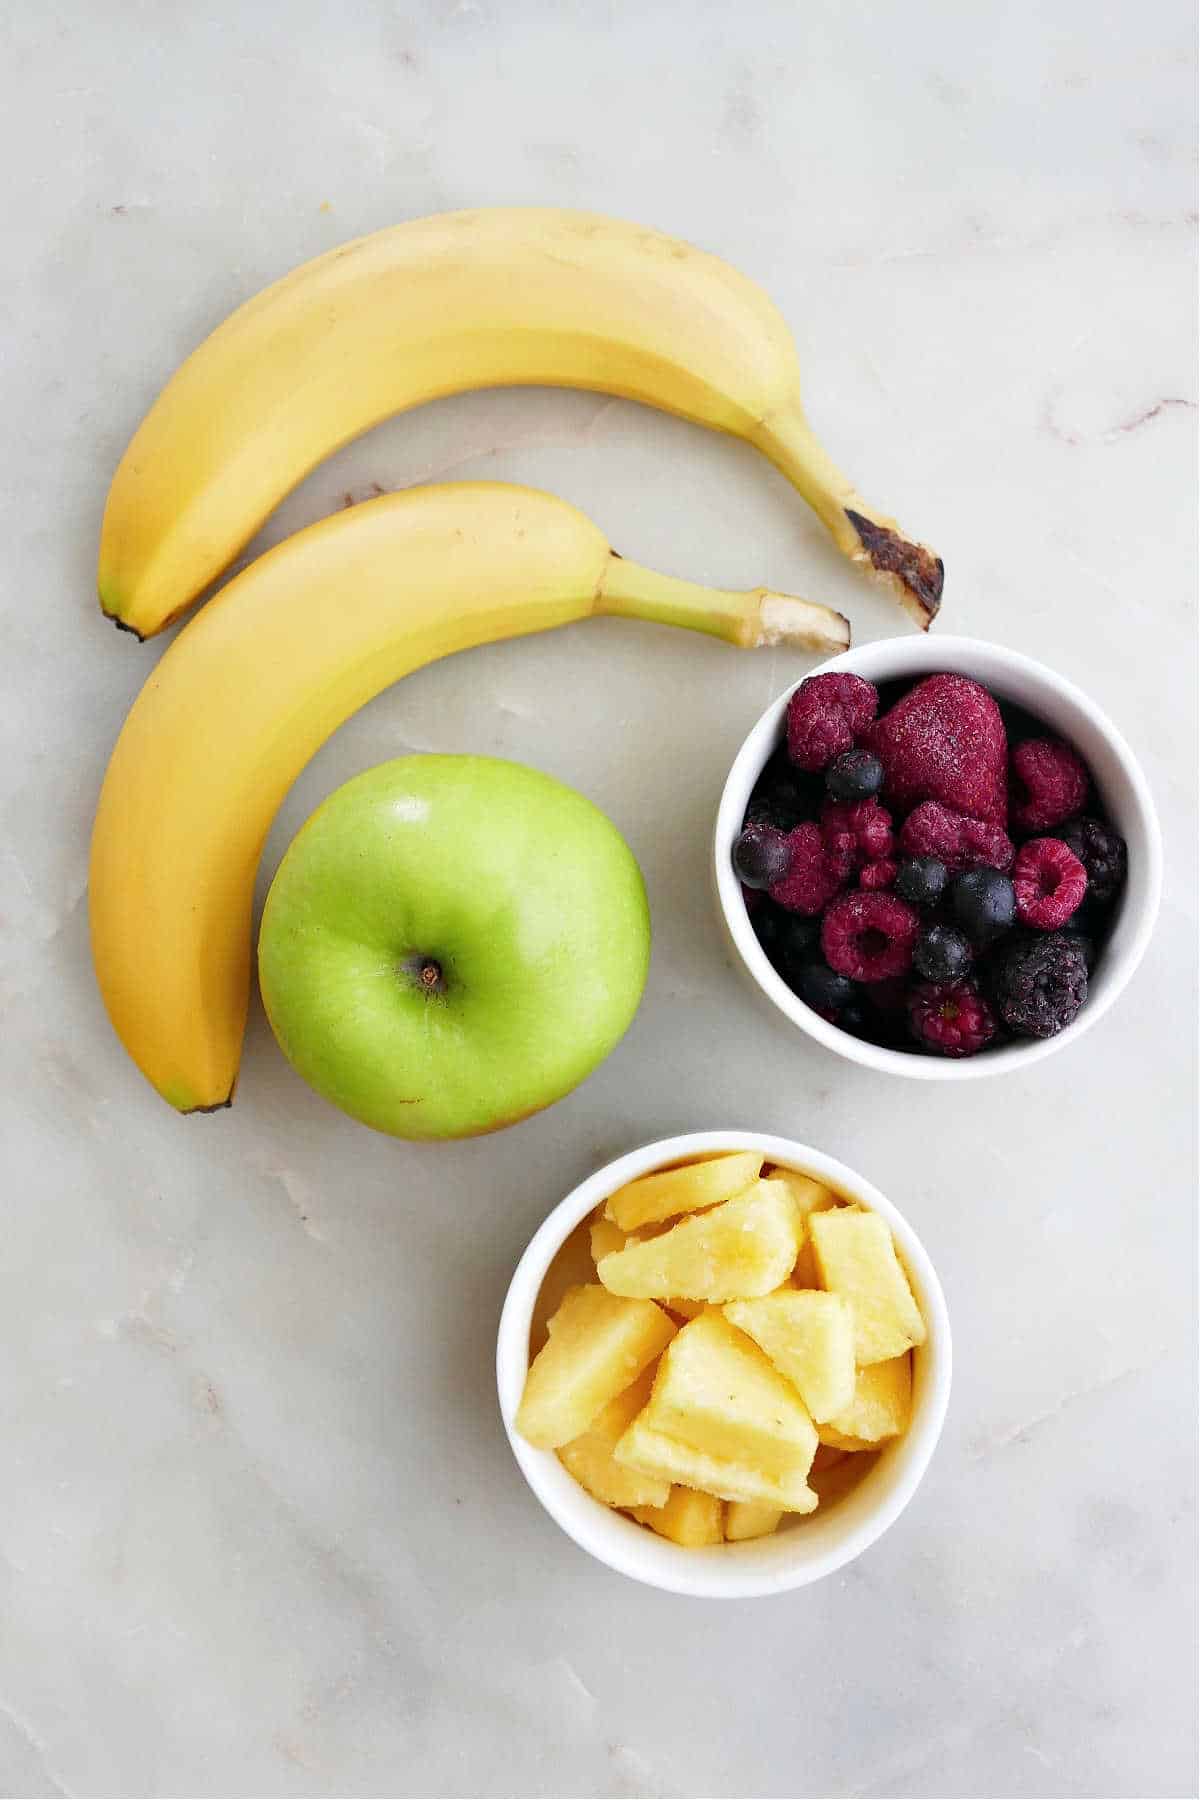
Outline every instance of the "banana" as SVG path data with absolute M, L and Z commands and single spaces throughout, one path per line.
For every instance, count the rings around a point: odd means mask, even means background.
M 782 317 L 763 291 L 720 259 L 647 228 L 567 209 L 497 208 L 424 217 L 350 242 L 296 269 L 240 307 L 181 365 L 137 430 L 114 477 L 103 521 L 98 576 L 101 605 L 121 625 L 146 638 L 174 620 L 230 564 L 283 496 L 329 453 L 390 415 L 450 393 L 501 385 L 569 386 L 623 395 L 750 441 L 780 468 L 819 515 L 843 553 L 883 578 L 920 626 L 927 627 L 941 602 L 943 563 L 865 502 L 818 444 L 803 414 L 795 346 Z
M 847 621 L 827 608 L 762 590 L 738 593 L 703 588 L 623 560 L 582 512 L 546 493 L 502 484 L 472 483 L 417 488 L 342 511 L 289 538 L 241 572 L 186 626 L 149 676 L 121 730 L 103 782 L 91 844 L 89 907 L 94 965 L 111 1021 L 132 1058 L 162 1096 L 181 1111 L 210 1110 L 230 1103 L 237 1073 L 249 993 L 252 901 L 257 864 L 271 821 L 294 778 L 329 735 L 357 708 L 404 674 L 459 649 L 606 614 L 687 626 L 739 645 L 794 644 L 830 652 L 849 644 Z

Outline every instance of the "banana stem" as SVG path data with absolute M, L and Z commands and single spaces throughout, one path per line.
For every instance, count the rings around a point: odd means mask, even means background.
M 944 577 L 943 561 L 922 545 L 904 538 L 893 519 L 869 506 L 815 438 L 798 400 L 764 419 L 750 438 L 787 477 L 826 525 L 839 549 L 854 563 L 865 565 L 892 588 L 894 596 L 922 629 L 928 629 L 940 606 Z
M 760 588 L 743 592 L 713 589 L 662 574 L 611 552 L 596 593 L 595 610 L 598 614 L 629 617 L 679 626 L 719 637 L 740 648 L 787 646 L 831 654 L 848 648 L 851 628 L 844 616 L 825 606 Z

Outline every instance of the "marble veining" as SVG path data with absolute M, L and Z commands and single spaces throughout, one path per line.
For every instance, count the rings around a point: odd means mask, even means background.
M 13 1795 L 1183 1795 L 1195 1792 L 1194 1054 L 1187 1015 L 1195 944 L 1195 26 L 1178 0 L 1127 7 L 789 4 L 327 0 L 151 9 L 60 0 L 0 20 L 7 211 L 2 270 L 4 706 L 0 707 L 0 1419 L 0 1792 Z M 258 893 L 312 806 L 349 775 L 406 749 L 481 751 L 535 764 L 581 788 L 618 822 L 646 870 L 656 941 L 646 1002 L 622 1047 L 574 1097 L 494 1141 L 410 1150 L 350 1126 L 293 1079 L 255 1006 L 235 1109 L 181 1122 L 149 1093 L 114 1044 L 90 975 L 86 919 L 87 836 L 104 762 L 126 707 L 159 653 L 103 626 L 93 600 L 94 548 L 109 474 L 145 406 L 183 355 L 236 304 L 299 261 L 361 231 L 442 208 L 502 202 L 574 204 L 644 219 L 719 251 L 765 284 L 797 331 L 812 419 L 863 489 L 946 557 L 945 628 L 1019 646 L 1064 670 L 1116 717 L 1142 756 L 1163 817 L 1169 872 L 1160 929 L 1134 989 L 1077 1049 L 1002 1084 L 910 1091 L 840 1063 L 761 1012 L 727 961 L 707 890 L 708 833 L 726 767 L 758 712 L 805 664 L 608 621 L 469 653 L 414 675 L 349 721 L 298 780 L 269 838 Z M 643 1591 L 589 1562 L 535 1508 L 503 1443 L 490 1373 L 497 1315 L 514 1261 L 551 1203 L 600 1161 L 655 1135 L 724 1123 L 807 1137 L 875 1178 L 911 1214 L 942 1273 L 956 1330 L 956 1385 L 941 1451 L 915 1504 L 867 1557 L 809 1592 L 724 1608 Z M 745 447 L 598 395 L 497 391 L 454 399 L 382 427 L 317 470 L 271 519 L 251 553 L 338 506 L 430 478 L 507 478 L 550 487 L 584 507 L 627 555 L 725 586 L 765 583 L 841 607 L 861 640 L 910 627 L 839 559 L 788 486 Z

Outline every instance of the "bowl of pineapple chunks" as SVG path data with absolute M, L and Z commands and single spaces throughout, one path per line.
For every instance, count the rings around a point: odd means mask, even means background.
M 938 1278 L 913 1228 L 876 1188 L 835 1159 L 788 1139 L 743 1132 L 705 1132 L 652 1143 L 599 1170 L 555 1208 L 529 1245 L 513 1277 L 498 1330 L 497 1371 L 501 1412 L 516 1460 L 541 1504 L 577 1544 L 624 1575 L 670 1591 L 718 1599 L 769 1595 L 807 1584 L 848 1563 L 881 1535 L 915 1494 L 942 1430 L 951 1380 L 951 1330 Z

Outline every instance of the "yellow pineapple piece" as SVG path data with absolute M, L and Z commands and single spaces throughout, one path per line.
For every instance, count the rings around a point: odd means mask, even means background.
M 760 1298 L 730 1302 L 724 1309 L 725 1318 L 757 1344 L 783 1376 L 797 1389 L 814 1421 L 828 1420 L 850 1405 L 855 1389 L 854 1323 L 851 1309 L 841 1296 L 817 1290 L 802 1291 L 786 1287 Z
M 869 1449 L 904 1432 L 911 1416 L 911 1356 L 906 1352 L 900 1356 L 860 1368 L 853 1397 L 848 1406 L 821 1425 L 820 1434 L 822 1442 L 845 1450 Z
M 660 1535 L 684 1547 L 697 1548 L 722 1542 L 723 1503 L 715 1496 L 682 1486 L 670 1488 L 668 1497 L 663 1505 L 639 1505 L 632 1508 L 634 1518 Z
M 786 1183 L 759 1180 L 745 1192 L 699 1216 L 685 1220 L 647 1242 L 630 1242 L 621 1250 L 603 1258 L 597 1269 L 602 1283 L 614 1294 L 668 1300 L 673 1297 L 716 1302 L 764 1294 L 781 1284 L 795 1263 L 803 1226 Z
M 592 1219 L 589 1232 L 591 1253 L 593 1262 L 597 1267 L 603 1257 L 623 1249 L 630 1235 L 602 1215 Z
M 628 1233 L 642 1226 L 722 1203 L 742 1192 L 758 1177 L 764 1159 L 760 1153 L 740 1152 L 711 1158 L 644 1176 L 616 1192 L 607 1202 L 604 1216 Z
M 817 1432 L 799 1395 L 754 1343 L 734 1329 L 720 1311 L 712 1308 L 680 1330 L 660 1362 L 645 1419 L 657 1431 L 706 1454 L 735 1463 L 746 1464 L 775 1478 L 807 1474 L 817 1447 Z
M 530 1367 L 514 1426 L 523 1437 L 540 1448 L 557 1449 L 588 1430 L 603 1407 L 628 1387 L 674 1336 L 677 1328 L 664 1311 L 651 1302 L 619 1298 L 595 1283 L 570 1289 L 549 1325 L 550 1336 Z
M 769 1535 L 775 1532 L 783 1516 L 782 1509 L 760 1502 L 732 1501 L 727 1504 L 725 1512 L 724 1532 L 727 1542 L 744 1541 Z
M 677 1484 L 698 1489 L 728 1500 L 763 1500 L 790 1512 L 805 1513 L 815 1510 L 817 1497 L 800 1474 L 777 1479 L 751 1466 L 708 1455 L 676 1440 L 647 1423 L 647 1409 L 634 1420 L 614 1449 L 614 1459 L 641 1473 L 658 1475 Z
M 822 1287 L 841 1296 L 850 1304 L 854 1315 L 856 1361 L 861 1366 L 896 1358 L 912 1346 L 925 1343 L 926 1328 L 897 1255 L 887 1223 L 875 1214 L 856 1208 L 840 1208 L 811 1214 L 808 1221 Z
M 579 1483 L 597 1499 L 610 1506 L 625 1508 L 637 1506 L 659 1507 L 666 1504 L 670 1485 L 664 1480 L 639 1474 L 613 1461 L 612 1451 L 621 1436 L 649 1399 L 654 1373 L 652 1365 L 627 1389 L 603 1407 L 587 1431 L 558 1450 L 559 1459 Z
M 830 1209 L 838 1204 L 838 1197 L 835 1192 L 814 1178 L 786 1168 L 774 1167 L 769 1172 L 769 1179 L 785 1181 L 791 1190 L 801 1216 L 806 1217 L 813 1211 Z

